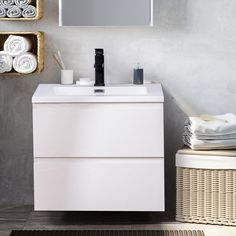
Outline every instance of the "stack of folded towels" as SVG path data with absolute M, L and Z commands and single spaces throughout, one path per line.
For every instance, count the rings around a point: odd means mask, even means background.
M 37 10 L 35 6 L 31 5 L 32 0 L 0 0 L 0 18 L 7 18 L 5 17 L 12 18 L 18 18 L 22 17 L 27 18 L 32 18 L 36 17 L 37 13 Z
M 224 114 L 226 115 L 213 116 L 207 115 L 203 115 L 199 117 L 189 117 L 185 124 L 184 131 L 183 140 L 184 144 L 188 146 L 194 150 L 203 150 L 226 149 L 236 149 L 236 116 L 233 114 Z
M 30 41 L 26 38 L 21 36 L 11 35 L 7 38 L 7 39 L 4 44 L 4 51 L 0 51 L 0 73 L 10 72 L 13 69 L 17 72 L 24 74 L 28 74 L 34 72 L 37 68 L 37 59 L 35 55 L 28 51 L 31 49 L 31 45 Z

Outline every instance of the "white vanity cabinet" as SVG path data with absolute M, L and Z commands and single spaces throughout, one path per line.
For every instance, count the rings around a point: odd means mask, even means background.
M 34 190 L 35 210 L 60 211 L 164 211 L 164 139 L 163 116 L 163 104 L 164 100 L 160 84 L 145 86 L 146 94 L 134 94 L 117 95 L 117 87 L 115 96 L 109 91 L 109 96 L 92 94 L 83 91 L 83 96 L 79 87 L 73 87 L 73 93 L 69 92 L 70 87 L 55 85 L 40 85 L 33 96 L 33 122 L 34 144 Z M 55 87 L 63 88 L 61 93 L 57 95 Z

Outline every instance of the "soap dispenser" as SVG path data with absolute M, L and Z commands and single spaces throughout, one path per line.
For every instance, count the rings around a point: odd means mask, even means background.
M 133 84 L 139 85 L 144 83 L 144 78 L 143 80 L 144 75 L 144 71 L 141 67 L 140 69 L 140 63 L 137 63 L 137 65 L 135 69 L 134 68 L 133 80 Z

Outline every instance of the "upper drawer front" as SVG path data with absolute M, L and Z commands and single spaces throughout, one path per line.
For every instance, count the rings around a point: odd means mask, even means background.
M 86 104 L 34 104 L 33 109 L 34 152 L 34 157 L 128 157 L 164 157 L 163 118 L 163 104 L 159 103 L 127 104 L 94 104 L 88 103 Z

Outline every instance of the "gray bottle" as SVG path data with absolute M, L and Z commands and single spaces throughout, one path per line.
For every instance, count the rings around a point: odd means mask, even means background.
M 135 69 L 134 68 L 133 80 L 133 84 L 138 85 L 140 85 L 144 83 L 144 71 L 141 67 L 140 69 L 140 63 L 137 63 L 137 65 Z

